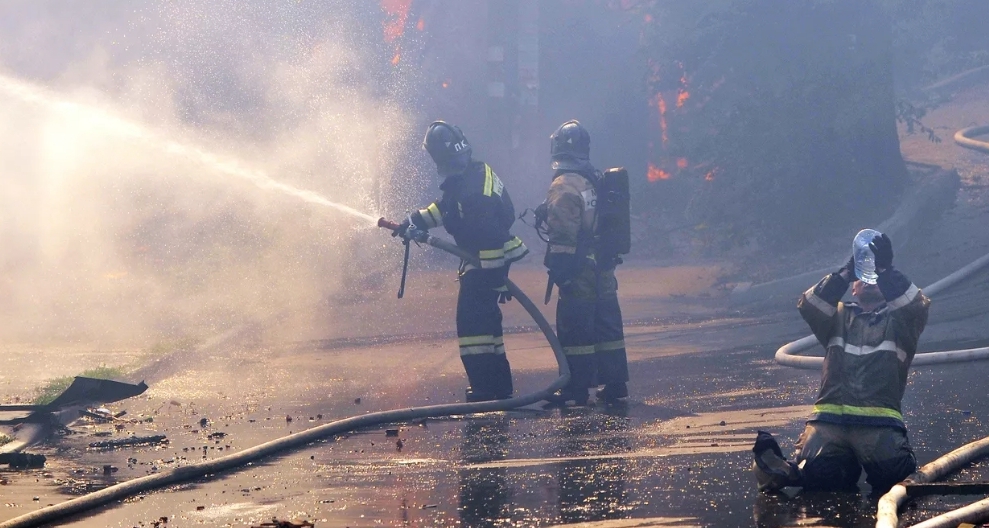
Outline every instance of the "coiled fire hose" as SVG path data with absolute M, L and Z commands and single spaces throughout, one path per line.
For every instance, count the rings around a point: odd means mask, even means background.
M 435 405 L 377 412 L 343 419 L 267 442 L 234 454 L 127 481 L 90 494 L 38 510 L 0 523 L 0 528 L 23 528 L 36 527 L 147 491 L 211 475 L 241 467 L 250 462 L 282 452 L 307 446 L 317 440 L 364 427 L 424 418 L 510 410 L 542 401 L 569 382 L 570 374 L 562 348 L 551 326 L 536 306 L 510 279 L 506 284 L 512 296 L 519 301 L 540 328 L 551 347 L 559 367 L 559 377 L 545 389 L 530 394 L 503 400 L 483 402 Z M 422 231 L 415 231 L 415 240 L 440 249 L 469 262 L 479 265 L 474 257 L 453 244 Z M 378 225 L 394 230 L 398 225 L 381 219 Z

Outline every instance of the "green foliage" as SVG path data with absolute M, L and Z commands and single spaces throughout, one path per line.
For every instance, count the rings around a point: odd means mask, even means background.
M 4 434 L 0 434 L 0 446 L 1 446 L 10 442 L 14 439 Z
M 36 405 L 47 405 L 56 399 L 61 393 L 67 389 L 74 379 L 73 375 L 51 379 L 43 386 L 36 390 L 37 394 L 33 402 Z M 123 375 L 123 370 L 119 368 L 102 366 L 84 371 L 79 376 L 97 379 L 117 379 Z

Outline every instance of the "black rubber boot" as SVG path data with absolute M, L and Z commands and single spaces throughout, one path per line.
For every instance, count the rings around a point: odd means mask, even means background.
M 628 397 L 628 393 L 627 384 L 624 382 L 619 383 L 607 384 L 604 388 L 597 391 L 596 393 L 596 397 L 601 400 L 612 403 Z

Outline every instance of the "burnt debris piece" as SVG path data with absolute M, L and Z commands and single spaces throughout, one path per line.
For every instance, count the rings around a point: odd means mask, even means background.
M 154 444 L 167 443 L 169 439 L 164 435 L 153 435 L 151 436 L 135 436 L 119 439 L 95 442 L 89 443 L 89 448 L 96 449 L 114 449 L 123 447 Z
M 4 464 L 8 464 L 11 469 L 30 469 L 43 468 L 46 461 L 46 456 L 38 454 L 25 453 L 21 452 L 15 452 L 11 453 L 4 453 L 0 454 L 0 465 Z
M 273 517 L 272 521 L 259 524 L 261 525 L 252 526 L 252 528 L 311 528 L 315 526 L 312 522 L 305 520 L 300 520 L 296 519 L 290 520 L 279 520 Z

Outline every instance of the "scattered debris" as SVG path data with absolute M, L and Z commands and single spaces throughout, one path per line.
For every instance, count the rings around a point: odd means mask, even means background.
M 256 526 L 252 526 L 252 528 L 311 528 L 315 526 L 312 522 L 305 520 L 300 520 L 296 519 L 290 520 L 278 520 L 277 518 L 273 518 L 271 522 L 265 522 Z
M 209 439 L 214 439 L 212 440 L 223 438 L 228 435 L 227 434 L 227 433 L 219 431 L 211 433 L 206 437 Z
M 355 405 L 356 404 L 361 404 L 361 398 L 359 397 L 354 400 Z
M 398 451 L 401 451 L 404 445 L 404 442 L 401 440 L 403 439 L 400 439 L 396 441 L 396 446 Z
M 199 424 L 201 428 L 205 428 L 209 426 L 211 421 L 207 418 L 201 418 L 199 422 Z
M 108 476 L 117 471 L 118 471 L 118 468 L 114 466 L 107 464 L 103 466 L 103 475 Z
M 100 449 L 113 449 L 118 447 L 165 443 L 168 442 L 166 435 L 154 435 L 141 437 L 135 436 L 126 438 L 89 443 L 89 448 Z
M 11 469 L 28 469 L 43 468 L 46 461 L 46 455 L 18 452 L 6 453 L 0 454 L 0 464 L 8 464 Z
M 386 429 L 386 437 L 397 437 L 399 434 L 399 429 Z

